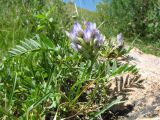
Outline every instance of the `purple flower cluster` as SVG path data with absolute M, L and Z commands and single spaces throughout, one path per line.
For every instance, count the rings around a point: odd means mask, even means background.
M 67 36 L 70 38 L 71 42 L 71 47 L 75 50 L 77 51 L 82 49 L 83 47 L 83 46 L 79 40 L 80 39 L 82 39 L 85 44 L 90 45 L 91 41 L 93 44 L 94 48 L 98 48 L 104 43 L 105 37 L 101 34 L 100 33 L 98 29 L 96 28 L 96 24 L 94 23 L 88 22 L 84 22 L 83 28 L 77 21 L 74 25 L 72 30 L 70 31 L 72 32 L 66 32 Z

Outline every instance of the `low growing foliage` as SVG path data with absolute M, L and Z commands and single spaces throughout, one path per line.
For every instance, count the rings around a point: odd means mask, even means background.
M 1 99 L 1 119 L 6 117 L 11 119 L 18 118 L 33 119 L 38 118 L 40 119 L 45 118 L 66 119 L 70 118 L 79 119 L 80 116 L 86 119 L 93 119 L 94 117 L 98 117 L 107 110 L 114 105 L 120 103 L 122 98 L 120 97 L 113 99 L 112 96 L 107 96 L 107 89 L 105 86 L 110 77 L 113 77 L 122 73 L 131 72 L 134 68 L 130 68 L 127 64 L 121 65 L 118 62 L 114 57 L 114 56 L 110 59 L 103 61 L 99 60 L 100 52 L 103 52 L 103 46 L 105 49 L 105 37 L 102 36 L 97 28 L 95 23 L 85 22 L 84 29 L 82 29 L 80 23 L 75 23 L 72 32 L 67 34 L 71 40 L 70 43 L 73 50 L 70 48 L 68 39 L 66 42 L 66 46 L 59 44 L 55 44 L 51 40 L 44 37 L 39 36 L 23 41 L 13 49 L 10 52 L 12 58 L 6 58 L 1 66 L 1 78 L 0 78 L 2 85 L 2 97 L 6 99 Z M 118 43 L 117 44 L 112 52 L 117 49 L 121 49 L 122 45 L 122 35 L 120 34 L 117 39 Z
M 118 34 L 116 39 L 112 40 L 107 40 L 98 29 L 95 23 L 83 21 L 82 24 L 76 21 L 71 32 L 66 32 L 70 27 L 62 17 L 57 15 L 57 9 L 60 7 L 54 6 L 54 8 L 47 10 L 37 11 L 34 16 L 35 17 L 34 22 L 36 23 L 33 29 L 35 33 L 33 36 L 28 39 L 22 41 L 8 52 L 10 53 L 4 57 L 0 64 L 0 119 L 21 119 L 31 120 L 42 119 L 52 119 L 56 120 L 63 119 L 93 119 L 102 118 L 104 113 L 116 104 L 122 103 L 124 99 L 121 94 L 115 95 L 110 94 L 108 90 L 108 83 L 112 78 L 125 73 L 137 74 L 137 70 L 135 66 L 131 66 L 127 64 L 122 64 L 117 58 L 125 55 L 127 51 L 124 47 L 122 33 Z M 73 23 L 71 17 L 66 20 L 71 20 L 70 24 Z M 51 17 L 52 13 L 58 16 Z

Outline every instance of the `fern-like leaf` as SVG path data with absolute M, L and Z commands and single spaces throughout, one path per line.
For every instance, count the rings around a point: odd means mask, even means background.
M 21 55 L 27 53 L 40 50 L 41 49 L 41 45 L 39 40 L 27 39 L 25 41 L 21 41 L 21 44 L 20 45 L 16 45 L 16 47 L 12 49 L 10 49 L 12 50 L 8 52 L 10 53 L 12 57 Z

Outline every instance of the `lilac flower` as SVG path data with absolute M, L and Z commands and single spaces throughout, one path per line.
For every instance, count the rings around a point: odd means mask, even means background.
M 86 29 L 95 30 L 96 30 L 96 24 L 95 23 L 87 22 L 84 24 L 86 25 Z
M 72 32 L 76 32 L 77 36 L 79 32 L 80 33 L 83 32 L 82 28 L 80 24 L 76 22 L 73 27 L 73 28 Z
M 85 41 L 88 42 L 91 40 L 92 33 L 91 29 L 87 28 L 86 28 L 84 32 L 84 36 L 83 36 Z
M 77 48 L 80 49 L 82 48 L 82 46 L 78 44 L 77 43 Z
M 100 46 L 101 45 L 104 43 L 105 37 L 103 35 L 99 34 L 96 36 L 96 40 Z
M 101 34 L 100 33 L 98 29 L 96 28 L 96 24 L 94 23 L 89 22 L 87 23 L 86 24 L 86 30 L 84 32 L 84 40 L 88 42 L 88 41 L 92 40 L 96 40 L 96 42 L 100 45 L 102 45 L 104 41 L 105 37 Z
M 103 45 L 105 38 L 102 34 L 101 35 L 99 31 L 96 27 L 96 24 L 95 23 L 87 22 L 84 21 L 84 28 L 83 30 L 80 24 L 76 22 L 73 27 L 72 31 L 69 33 L 70 32 L 66 32 L 67 36 L 71 39 L 71 46 L 74 50 L 78 51 L 82 49 L 82 47 L 86 49 L 87 49 L 86 46 L 91 47 L 92 47 L 93 51 L 98 48 L 102 45 Z M 84 46 L 85 43 L 85 48 Z
M 72 42 L 71 45 L 72 48 L 76 51 L 80 50 L 82 47 L 81 45 L 77 44 Z
M 70 32 L 70 33 L 66 31 L 66 35 L 73 41 L 77 40 L 76 39 L 76 32 Z
M 83 32 L 82 28 L 80 24 L 76 22 L 73 27 L 72 31 L 70 33 L 66 31 L 66 35 L 73 41 L 76 41 L 78 35 L 83 34 Z
M 117 36 L 117 42 L 119 47 L 122 46 L 123 46 L 123 38 L 122 33 L 119 33 Z
M 96 24 L 94 23 L 89 22 L 85 22 L 86 29 L 84 31 L 84 39 L 87 43 L 88 42 L 95 37 L 95 35 L 98 30 L 96 28 Z

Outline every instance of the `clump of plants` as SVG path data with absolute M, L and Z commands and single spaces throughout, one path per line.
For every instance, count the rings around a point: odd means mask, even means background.
M 0 119 L 4 120 L 11 119 L 24 119 L 28 120 L 47 119 L 61 120 L 70 119 L 70 120 L 77 119 L 103 119 L 104 114 L 114 106 L 122 102 L 126 96 L 124 96 L 115 90 L 110 89 L 110 83 L 118 80 L 112 78 L 127 73 L 137 74 L 137 69 L 133 66 L 127 64 L 123 64 L 116 58 L 125 56 L 128 51 L 124 47 L 124 43 L 122 33 L 118 34 L 117 37 L 110 40 L 101 33 L 95 23 L 85 21 L 73 23 L 74 20 L 65 12 L 63 4 L 60 0 L 56 0 L 51 8 L 44 9 L 47 8 L 43 0 L 39 7 L 35 9 L 34 15 L 32 17 L 33 28 L 32 29 L 33 33 L 31 37 L 19 42 L 15 47 L 10 50 L 8 54 L 0 62 Z M 124 86 L 121 81 L 117 87 Z M 128 84 L 131 86 L 134 80 Z M 63 14 L 59 14 L 60 10 Z M 67 30 L 71 27 L 71 31 Z M 123 90 L 124 88 L 119 87 Z M 65 15 L 65 19 L 63 19 Z
M 103 114 L 113 106 L 122 102 L 123 96 L 116 94 L 110 94 L 108 83 L 110 79 L 124 73 L 136 73 L 137 71 L 135 67 L 127 64 L 121 64 L 116 58 L 120 56 L 125 55 L 126 51 L 123 46 L 123 41 L 122 34 L 119 34 L 116 41 L 112 42 L 106 39 L 97 28 L 95 23 L 83 21 L 82 24 L 75 22 L 71 31 L 69 32 L 65 32 L 61 31 L 62 37 L 58 36 L 59 41 L 53 39 L 56 39 L 40 33 L 31 38 L 23 41 L 9 52 L 11 54 L 0 64 L 0 92 L 1 96 L 0 103 L 0 119 L 25 119 L 29 120 L 36 119 L 64 119 L 92 119 L 103 118 Z

